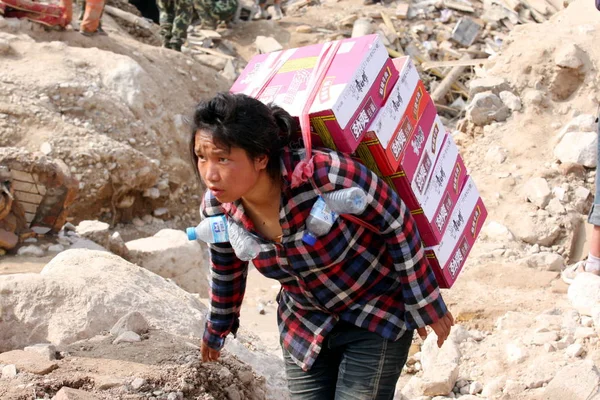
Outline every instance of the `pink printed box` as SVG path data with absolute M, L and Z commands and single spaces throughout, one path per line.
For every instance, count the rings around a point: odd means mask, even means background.
M 392 60 L 400 76 L 390 93 L 389 97 L 369 127 L 365 136 L 358 148 L 358 153 L 365 164 L 375 171 L 379 171 L 381 176 L 393 174 L 398 169 L 399 159 L 392 163 L 388 154 L 391 138 L 395 136 L 398 131 L 402 130 L 407 142 L 415 125 L 422 113 L 429 98 L 422 83 L 419 79 L 418 72 L 408 56 Z M 403 119 L 408 122 L 402 124 Z
M 423 242 L 427 246 L 434 246 L 440 242 L 463 186 L 467 173 L 464 163 L 456 145 L 450 135 L 446 135 L 437 160 L 425 191 L 422 196 L 415 196 L 414 201 L 405 201 L 415 220 Z
M 398 77 L 397 72 L 388 56 L 387 51 L 378 35 L 370 35 L 361 37 L 342 40 L 311 107 L 309 113 L 313 131 L 320 136 L 322 142 L 325 146 L 349 153 L 353 152 L 360 142 L 372 118 L 381 108 Z M 327 46 L 322 44 L 308 46 L 255 56 L 248 64 L 230 90 L 234 93 L 243 93 L 257 98 L 265 103 L 273 102 L 283 108 L 295 117 L 300 117 L 310 91 L 308 80 L 322 53 Z
M 468 177 L 464 185 L 440 244 L 425 249 L 426 255 L 436 277 L 438 283 L 441 288 L 451 288 L 462 269 L 487 217 L 487 212 L 479 193 L 471 177 Z

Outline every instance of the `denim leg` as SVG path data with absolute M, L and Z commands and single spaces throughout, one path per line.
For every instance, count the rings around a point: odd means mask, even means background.
M 309 371 L 303 371 L 291 358 L 287 351 L 283 348 L 283 353 L 289 392 L 291 400 L 333 400 L 335 396 L 335 392 L 340 356 L 328 348 L 326 344 L 326 339 L 322 349 L 312 367 Z
M 600 160 L 600 124 L 598 124 L 597 129 L 598 134 L 597 153 L 595 184 L 595 192 L 593 204 L 589 213 L 588 218 L 588 223 L 596 226 L 600 226 L 600 171 L 598 167 Z
M 413 336 L 413 331 L 408 331 L 398 340 L 394 342 L 383 338 L 377 334 L 366 330 L 354 327 L 346 332 L 340 334 L 336 339 L 332 339 L 332 349 L 339 345 L 343 348 L 341 364 L 340 365 L 335 400 L 390 400 L 394 398 L 395 388 L 402 369 L 407 359 Z

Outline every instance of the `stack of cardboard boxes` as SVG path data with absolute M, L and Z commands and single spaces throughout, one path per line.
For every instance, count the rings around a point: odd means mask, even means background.
M 416 68 L 408 56 L 391 60 L 377 34 L 325 44 L 321 44 L 256 56 L 250 62 L 230 90 L 235 93 L 246 93 L 266 103 L 273 102 L 284 108 L 294 117 L 300 118 L 309 93 L 314 89 L 309 82 L 312 71 L 328 51 L 335 51 L 334 55 L 309 111 L 313 146 L 327 147 L 352 154 L 394 188 L 413 215 L 425 246 L 427 256 L 441 287 L 448 288 L 454 283 L 488 214 L 472 179 L 468 175 L 455 143 L 442 124 L 432 100 L 421 82 Z

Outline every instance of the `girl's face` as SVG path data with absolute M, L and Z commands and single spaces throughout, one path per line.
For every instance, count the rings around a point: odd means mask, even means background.
M 197 168 L 204 183 L 217 199 L 222 203 L 232 202 L 250 194 L 257 183 L 261 174 L 265 174 L 268 156 L 262 156 L 252 160 L 248 155 L 246 151 L 240 148 L 233 147 L 229 150 L 216 146 L 210 133 L 200 130 L 196 132 L 194 149 L 198 159 Z

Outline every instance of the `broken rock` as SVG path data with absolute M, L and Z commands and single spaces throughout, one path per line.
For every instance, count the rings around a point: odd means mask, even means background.
M 197 241 L 189 241 L 185 232 L 165 228 L 152 237 L 144 238 L 131 241 L 126 244 L 129 251 L 131 261 L 165 278 L 171 279 L 182 288 L 192 293 L 198 293 L 202 297 L 208 297 L 208 266 L 207 254 L 202 244 Z
M 39 354 L 43 357 L 49 361 L 52 361 L 56 359 L 56 347 L 51 344 L 43 343 L 41 344 L 36 344 L 32 346 L 28 346 L 24 348 L 24 351 L 29 352 L 33 352 Z
M 509 110 L 502 102 L 499 97 L 491 92 L 485 92 L 476 94 L 466 110 L 467 118 L 476 125 L 481 126 L 487 125 L 494 121 L 501 122 L 506 120 L 509 115 Z
M 546 179 L 539 177 L 535 177 L 528 180 L 525 184 L 525 193 L 526 197 L 530 202 L 534 204 L 540 208 L 545 208 L 551 198 L 552 194 L 550 188 Z
M 122 333 L 127 331 L 131 331 L 137 334 L 143 334 L 149 331 L 149 327 L 148 323 L 141 313 L 134 311 L 127 314 L 120 318 L 110 331 L 111 335 L 118 336 Z
M 259 53 L 268 53 L 283 50 L 283 46 L 272 37 L 258 36 L 256 38 L 255 45 Z
M 560 67 L 565 68 L 577 69 L 584 65 L 582 58 L 583 54 L 582 50 L 575 44 L 566 44 L 557 50 L 555 54 L 555 61 L 556 65 Z
M 598 388 L 600 384 L 600 375 L 592 360 L 586 360 L 573 363 L 566 366 L 559 370 L 544 391 L 544 399 L 551 400 L 586 400 L 594 397 L 598 392 Z
M 126 343 L 130 343 L 139 342 L 141 341 L 141 337 L 136 333 L 131 331 L 125 331 L 120 334 L 113 342 L 113 344 Z
M 594 132 L 566 132 L 554 149 L 554 155 L 563 163 L 573 163 L 580 164 L 589 168 L 593 168 L 596 166 L 597 148 L 597 134 Z
M 511 92 L 506 90 L 501 92 L 500 91 L 499 96 L 504 104 L 512 111 L 520 111 L 522 108 L 522 104 L 520 98 Z
M 593 307 L 600 302 L 600 276 L 589 273 L 582 273 L 577 275 L 573 282 L 569 287 L 568 292 L 568 297 L 572 305 L 580 314 L 591 315 Z
M 541 252 L 530 256 L 524 259 L 527 266 L 543 270 L 559 272 L 563 270 L 565 266 L 565 261 L 563 257 L 555 253 L 547 252 Z
M 476 22 L 472 19 L 467 17 L 463 17 L 458 21 L 453 30 L 452 35 L 452 39 L 463 46 L 468 47 L 472 45 L 477 37 L 482 27 Z
M 81 237 L 86 239 L 91 240 L 96 243 L 105 248 L 108 248 L 109 244 L 109 224 L 100 221 L 92 220 L 84 220 L 79 223 L 76 228 L 76 233 Z
M 98 400 L 100 398 L 91 393 L 83 390 L 75 389 L 63 386 L 56 394 L 53 400 Z

